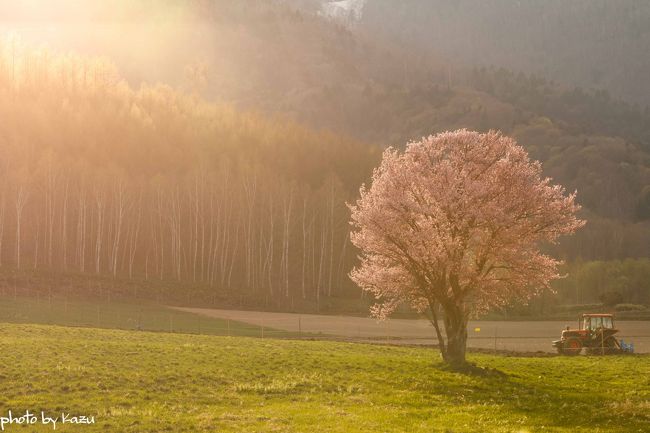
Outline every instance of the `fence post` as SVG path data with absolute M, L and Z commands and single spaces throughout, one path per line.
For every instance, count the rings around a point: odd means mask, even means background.
M 262 319 L 261 324 L 261 337 L 263 340 L 264 336 L 264 323 Z
M 169 332 L 172 333 L 173 333 L 173 327 L 172 316 L 173 315 L 169 314 Z
M 231 335 L 230 328 L 230 319 L 227 319 L 227 334 L 230 338 Z
M 496 354 L 497 350 L 497 341 L 498 331 L 498 327 L 495 327 L 494 342 L 494 351 Z
M 302 337 L 301 332 L 301 316 L 299 316 L 298 321 L 298 329 L 299 339 L 303 338 Z

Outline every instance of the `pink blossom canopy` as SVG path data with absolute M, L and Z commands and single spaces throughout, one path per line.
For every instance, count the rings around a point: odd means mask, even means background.
M 384 317 L 405 301 L 421 311 L 435 304 L 453 303 L 475 313 L 516 300 L 527 300 L 557 276 L 558 261 L 539 252 L 541 242 L 555 243 L 559 236 L 573 232 L 585 223 L 574 216 L 580 207 L 575 204 L 575 193 L 567 196 L 563 188 L 542 177 L 541 163 L 530 160 L 525 150 L 512 139 L 494 131 L 485 134 L 464 130 L 439 134 L 408 144 L 403 154 L 392 148 L 385 150 L 381 164 L 374 172 L 371 187 L 361 187 L 359 200 L 351 207 L 353 232 L 350 239 L 361 251 L 361 264 L 351 272 L 351 277 L 360 287 L 373 293 L 381 301 L 374 309 L 375 316 Z

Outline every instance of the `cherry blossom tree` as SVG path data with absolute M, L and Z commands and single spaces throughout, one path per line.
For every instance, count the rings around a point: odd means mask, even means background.
M 436 331 L 442 356 L 447 363 L 457 366 L 464 365 L 469 317 L 516 300 L 526 301 L 549 286 L 550 281 L 558 277 L 558 261 L 540 252 L 540 244 L 555 243 L 560 235 L 570 234 L 586 223 L 575 216 L 580 207 L 575 202 L 575 193 L 567 196 L 561 186 L 551 184 L 551 179 L 543 177 L 541 163 L 530 160 L 525 150 L 512 139 L 494 131 L 485 134 L 464 130 L 439 134 L 408 144 L 403 154 L 392 148 L 385 150 L 380 166 L 374 171 L 371 187 L 362 186 L 357 204 L 351 205 L 353 232 L 350 239 L 361 251 L 361 264 L 349 274 L 361 288 L 372 293 L 379 302 L 371 309 L 374 316 L 384 319 L 401 304 L 405 303 L 428 315 Z M 444 337 L 439 324 L 439 318 L 444 322 Z

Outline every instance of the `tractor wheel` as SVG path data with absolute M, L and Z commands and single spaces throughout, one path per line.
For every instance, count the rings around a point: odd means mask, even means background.
M 574 337 L 572 338 L 568 338 L 564 343 L 562 349 L 562 353 L 566 355 L 573 356 L 580 354 L 582 350 L 583 345 L 580 339 Z

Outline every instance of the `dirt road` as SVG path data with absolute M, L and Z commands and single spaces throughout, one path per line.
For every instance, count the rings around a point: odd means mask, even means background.
M 365 341 L 388 341 L 392 343 L 411 344 L 436 344 L 435 332 L 431 324 L 425 320 L 393 319 L 383 322 L 368 318 L 345 316 L 317 315 L 192 308 L 176 308 L 179 310 L 207 316 L 233 320 L 292 332 L 319 333 Z M 471 321 L 468 328 L 469 337 L 468 346 L 478 348 L 532 352 L 537 351 L 552 352 L 551 341 L 558 338 L 562 329 L 567 325 L 577 326 L 577 322 L 553 321 Z M 622 340 L 634 342 L 636 353 L 650 353 L 650 321 L 617 321 L 617 327 L 622 331 L 618 334 Z

